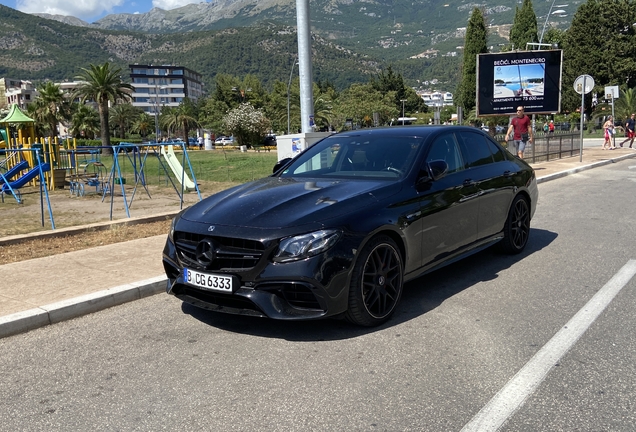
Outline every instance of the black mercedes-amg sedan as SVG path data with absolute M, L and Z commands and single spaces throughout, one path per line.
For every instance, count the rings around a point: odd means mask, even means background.
M 173 221 L 163 253 L 163 263 L 168 279 L 167 292 L 189 303 L 213 311 L 290 320 L 342 317 L 362 326 L 377 326 L 389 319 L 399 303 L 405 282 L 495 244 L 507 253 L 519 253 L 525 248 L 530 232 L 530 221 L 537 206 L 538 192 L 534 171 L 527 163 L 511 154 L 480 129 L 458 126 L 417 126 L 357 130 L 332 135 L 320 141 L 292 159 L 279 161 L 272 176 L 237 186 L 211 196 L 181 212 Z

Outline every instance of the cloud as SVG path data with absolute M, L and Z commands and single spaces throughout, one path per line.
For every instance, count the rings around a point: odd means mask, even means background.
M 169 10 L 177 8 L 191 4 L 197 4 L 206 1 L 200 0 L 153 0 L 152 3 L 153 7 L 162 8 L 160 9 Z
M 59 0 L 16 0 L 16 9 L 25 13 L 43 13 L 61 15 L 74 16 L 83 19 L 88 19 L 105 13 L 109 13 L 113 8 L 122 4 L 125 0 L 81 0 L 77 1 Z

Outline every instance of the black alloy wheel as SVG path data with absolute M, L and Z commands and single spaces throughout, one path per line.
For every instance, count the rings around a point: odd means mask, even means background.
M 517 254 L 523 251 L 528 241 L 530 230 L 530 209 L 527 201 L 523 196 L 518 196 L 513 200 L 504 229 L 504 237 L 501 241 L 500 244 L 503 251 L 510 254 Z
M 349 308 L 345 317 L 353 323 L 364 326 L 377 326 L 387 321 L 396 309 L 401 297 L 403 286 L 403 268 L 402 259 L 398 248 L 394 241 L 388 236 L 379 236 L 370 240 L 361 252 L 353 271 L 349 295 Z

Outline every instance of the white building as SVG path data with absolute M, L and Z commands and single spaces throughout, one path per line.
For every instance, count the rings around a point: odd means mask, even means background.
M 33 101 L 34 101 L 38 93 L 31 81 L 5 78 L 0 78 L 0 109 L 8 108 L 13 104 L 17 104 L 22 110 L 26 110 L 27 106 Z
M 200 74 L 182 66 L 166 65 L 156 66 L 154 65 L 129 65 L 130 71 L 131 84 L 134 88 L 132 95 L 132 105 L 141 108 L 150 115 L 155 115 L 160 112 L 162 107 L 177 107 L 187 97 L 195 103 L 203 94 L 203 86 Z

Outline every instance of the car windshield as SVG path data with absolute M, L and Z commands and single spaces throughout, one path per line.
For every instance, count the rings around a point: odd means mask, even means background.
M 399 137 L 387 136 L 374 136 L 334 135 L 321 141 L 303 153 L 286 169 L 281 173 L 281 177 L 335 177 L 358 178 L 379 178 L 394 179 L 403 177 L 410 170 L 422 140 L 422 137 L 404 136 Z

